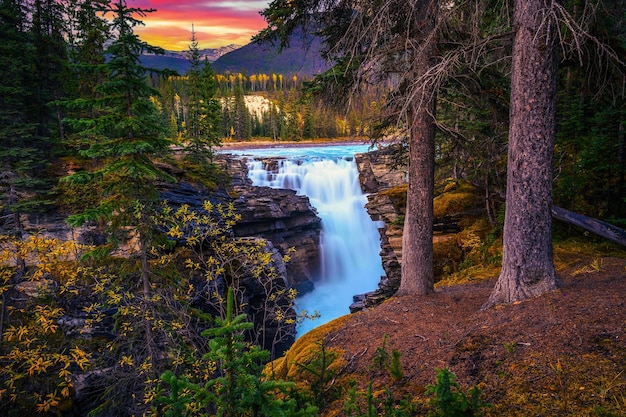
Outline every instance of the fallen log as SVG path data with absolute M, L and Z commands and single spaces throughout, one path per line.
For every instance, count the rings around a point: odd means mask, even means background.
M 580 214 L 569 211 L 560 207 L 552 206 L 552 216 L 556 219 L 582 228 L 588 231 L 596 234 L 602 237 L 622 245 L 626 246 L 626 230 L 620 228 L 603 221 Z

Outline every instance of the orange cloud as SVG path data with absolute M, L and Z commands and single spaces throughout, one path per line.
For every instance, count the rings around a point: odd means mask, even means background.
M 133 2 L 129 0 L 129 6 L 157 10 L 141 19 L 145 25 L 136 27 L 136 32 L 141 39 L 153 45 L 159 46 L 169 50 L 187 50 L 190 43 L 191 29 L 193 24 L 200 49 L 205 48 L 215 48 L 231 44 L 243 45 L 248 43 L 252 37 L 265 27 L 265 21 L 259 13 L 267 6 L 269 0 L 257 1 L 229 0 L 196 0 L 175 2 L 171 0 L 139 0 Z

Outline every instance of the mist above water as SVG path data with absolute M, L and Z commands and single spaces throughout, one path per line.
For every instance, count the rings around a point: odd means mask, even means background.
M 355 153 L 368 151 L 365 145 L 354 146 L 328 146 L 324 147 L 248 150 L 239 152 L 254 157 L 280 156 L 286 158 L 278 161 L 278 168 L 272 172 L 268 171 L 261 160 L 250 159 L 248 165 L 249 175 L 254 185 L 293 189 L 300 195 L 307 195 L 322 221 L 322 230 L 320 238 L 321 271 L 315 282 L 315 289 L 296 300 L 297 311 L 318 312 L 321 316 L 315 320 L 306 320 L 297 328 L 298 336 L 341 315 L 348 314 L 354 295 L 374 290 L 384 272 L 380 255 L 380 241 L 376 223 L 372 221 L 364 207 L 367 201 L 366 195 L 361 191 L 356 164 L 352 157 Z

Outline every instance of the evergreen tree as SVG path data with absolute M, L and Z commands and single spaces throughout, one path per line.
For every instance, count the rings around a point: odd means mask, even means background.
M 63 137 L 62 115 L 60 108 L 56 102 L 66 96 L 70 80 L 67 51 L 67 47 L 64 36 L 65 34 L 64 11 L 59 2 L 52 0 L 35 0 L 33 5 L 31 30 L 34 47 L 34 67 L 31 73 L 34 92 L 30 106 L 31 116 L 37 124 L 37 134 L 47 143 L 46 148 L 52 147 L 53 135 L 56 141 Z
M 83 118 L 66 120 L 80 134 L 90 138 L 89 148 L 83 152 L 84 156 L 102 162 L 97 171 L 91 173 L 90 178 L 106 184 L 107 194 L 98 209 L 72 216 L 69 221 L 76 224 L 89 220 L 94 220 L 101 215 L 117 217 L 121 225 L 127 221 L 128 210 L 136 201 L 145 202 L 155 201 L 157 196 L 153 181 L 159 178 L 169 178 L 154 163 L 153 159 L 168 152 L 169 142 L 162 137 L 166 126 L 151 98 L 159 93 L 147 84 L 146 75 L 148 69 L 141 65 L 139 58 L 142 52 L 163 53 L 162 49 L 151 46 L 139 39 L 132 29 L 141 23 L 134 15 L 144 16 L 154 10 L 147 10 L 127 7 L 125 0 L 119 0 L 105 11 L 115 14 L 111 25 L 116 37 L 106 51 L 110 59 L 105 63 L 106 79 L 96 87 L 95 97 L 90 100 L 78 100 L 70 104 L 77 107 L 81 106 L 88 111 L 82 112 Z M 68 177 L 69 181 L 85 180 L 83 174 Z
M 106 61 L 105 50 L 107 41 L 110 37 L 109 24 L 100 14 L 106 10 L 109 0 L 70 0 L 66 7 L 65 12 L 68 17 L 70 26 L 68 29 L 70 62 L 72 66 L 72 74 L 75 84 L 75 90 L 73 96 L 83 98 L 88 100 L 97 97 L 97 87 L 105 80 L 106 73 L 104 65 Z
M 38 191 L 45 185 L 45 179 L 41 177 L 45 167 L 46 156 L 43 150 L 42 138 L 37 134 L 37 123 L 32 117 L 31 104 L 35 99 L 35 88 L 31 74 L 33 66 L 34 48 L 27 27 L 27 6 L 22 0 L 1 0 L 0 5 L 0 65 L 3 71 L 0 80 L 0 147 L 0 208 L 5 229 L 20 236 L 22 231 L 21 214 L 41 207 L 41 200 L 36 198 Z
M 149 70 L 142 66 L 139 57 L 142 52 L 163 53 L 163 49 L 154 47 L 140 40 L 134 32 L 134 27 L 143 23 L 134 16 L 143 17 L 152 10 L 128 7 L 125 0 L 118 0 L 105 10 L 107 14 L 113 14 L 112 29 L 115 36 L 107 50 L 109 59 L 106 63 L 107 77 L 97 88 L 98 97 L 88 102 L 95 110 L 96 117 L 71 121 L 75 127 L 82 127 L 81 133 L 87 135 L 91 141 L 89 148 L 82 152 L 84 156 L 93 159 L 96 170 L 87 174 L 78 173 L 66 178 L 71 182 L 91 180 L 105 189 L 100 205 L 68 218 L 69 224 L 76 225 L 89 220 L 107 219 L 111 227 L 111 243 L 133 239 L 140 265 L 141 304 L 145 317 L 151 317 L 151 287 L 148 254 L 153 227 L 153 217 L 157 208 L 158 192 L 153 181 L 172 179 L 155 164 L 155 159 L 168 153 L 170 142 L 163 138 L 165 126 L 159 111 L 151 99 L 158 92 L 148 85 L 146 74 Z M 146 319 L 144 328 L 145 360 L 153 365 L 156 343 L 150 321 Z
M 185 128 L 187 144 L 185 149 L 187 161 L 199 167 L 205 167 L 212 156 L 212 147 L 220 145 L 219 130 L 220 122 L 219 117 L 220 105 L 215 97 L 216 87 L 214 74 L 208 60 L 201 61 L 195 32 L 192 28 L 191 43 L 189 47 L 188 59 L 191 66 L 187 74 L 186 86 L 188 91 L 187 118 Z
M 181 104 L 181 98 L 179 94 L 179 90 L 183 90 L 183 77 L 177 76 L 169 76 L 167 77 L 161 77 L 157 79 L 157 85 L 159 92 L 160 103 L 161 105 L 160 109 L 163 120 L 168 120 L 168 127 L 166 137 L 178 144 L 182 136 L 182 132 L 184 117 L 184 113 Z
M 310 139 L 316 137 L 315 127 L 315 123 L 313 113 L 310 105 L 305 105 L 304 108 L 303 123 L 302 136 L 306 139 Z
M 557 287 L 558 282 L 552 258 L 551 210 L 552 206 L 552 160 L 556 128 L 556 94 L 558 71 L 555 29 L 543 29 L 542 16 L 547 16 L 551 5 L 548 0 L 516 0 L 514 19 L 517 30 L 514 43 L 511 88 L 511 100 L 508 159 L 506 209 L 503 236 L 503 258 L 501 275 L 485 307 L 522 300 L 544 293 Z
M 295 92 L 292 88 L 286 92 L 287 98 L 285 104 L 285 115 L 286 139 L 292 141 L 297 141 L 302 138 L 302 134 L 300 124 L 300 116 L 298 110 L 298 106 L 296 97 Z
M 576 59 L 566 59 L 561 67 L 560 77 L 561 83 L 557 98 L 558 112 L 558 126 L 556 142 L 554 198 L 555 204 L 570 210 L 609 220 L 624 228 L 626 224 L 626 206 L 624 197 L 626 190 L 626 95 L 623 88 L 624 72 L 620 66 L 606 59 L 612 55 L 616 57 L 626 57 L 626 30 L 623 25 L 626 17 L 623 12 L 623 3 L 616 1 L 603 1 L 603 7 L 597 9 L 592 21 L 586 24 L 591 37 L 603 41 L 604 48 L 584 48 Z M 577 9 L 577 15 L 590 15 L 584 10 Z M 581 67 L 580 58 L 581 54 L 585 59 Z
M 237 140 L 246 140 L 250 139 L 252 130 L 251 121 L 251 116 L 245 102 L 243 89 L 240 85 L 236 85 L 234 91 L 234 126 L 235 136 Z

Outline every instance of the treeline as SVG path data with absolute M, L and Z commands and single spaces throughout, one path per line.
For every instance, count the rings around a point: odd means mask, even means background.
M 221 121 L 219 134 L 221 138 L 243 141 L 253 138 L 269 138 L 273 140 L 296 141 L 306 139 L 352 137 L 361 137 L 371 135 L 373 131 L 373 122 L 380 99 L 385 93 L 374 87 L 369 93 L 360 95 L 350 107 L 342 109 L 328 107 L 318 98 L 311 97 L 305 90 L 312 80 L 295 75 L 287 76 L 280 74 L 253 74 L 249 76 L 242 73 L 230 74 L 214 74 L 215 96 L 221 105 Z M 179 138 L 184 136 L 188 97 L 185 88 L 187 76 L 156 77 L 152 79 L 153 85 L 161 92 L 159 100 L 170 123 L 170 132 Z

